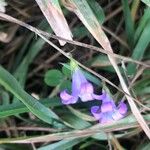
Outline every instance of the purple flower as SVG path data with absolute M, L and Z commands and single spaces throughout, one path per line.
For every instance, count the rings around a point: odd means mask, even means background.
M 106 123 L 110 123 L 110 122 L 118 120 L 122 118 L 126 115 L 127 111 L 127 105 L 123 102 L 121 101 L 118 106 L 116 106 L 112 98 L 105 92 L 104 91 L 101 97 L 102 97 L 102 103 L 101 107 L 97 106 L 93 106 L 91 109 L 91 112 L 96 119 L 96 120 L 100 120 L 98 121 L 103 124 Z
M 62 91 L 60 94 L 61 100 L 62 98 L 62 103 L 65 104 L 73 104 L 77 102 L 78 98 L 79 98 L 84 102 L 89 101 L 95 99 L 101 99 L 101 95 L 97 95 L 92 92 L 94 92 L 92 84 L 87 81 L 81 70 L 77 67 L 75 67 L 73 71 L 72 78 L 72 94 L 68 94 L 67 90 Z

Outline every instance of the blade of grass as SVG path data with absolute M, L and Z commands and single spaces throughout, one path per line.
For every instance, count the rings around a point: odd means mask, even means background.
M 150 25 L 150 20 L 149 20 L 144 29 L 134 49 L 131 57 L 134 59 L 141 60 L 143 58 L 144 54 L 144 51 L 145 53 L 147 47 L 150 42 L 150 37 L 149 39 L 150 35 L 150 29 L 149 31 Z M 135 74 L 137 70 L 136 69 L 136 65 L 134 64 L 129 64 L 127 68 L 128 72 L 128 74 L 133 75 Z
M 30 65 L 39 52 L 41 51 L 43 46 L 44 46 L 45 42 L 46 41 L 44 41 L 40 38 L 38 38 L 38 39 L 32 42 L 28 49 L 28 53 L 26 55 L 23 59 L 19 66 L 17 68 L 14 73 L 15 78 L 18 80 L 22 87 L 24 87 L 24 86 L 26 79 L 27 74 L 29 65 Z M 51 29 L 46 25 L 45 24 L 45 22 L 43 22 L 44 27 L 45 26 L 45 30 L 48 32 L 51 32 Z
M 131 47 L 133 46 L 133 41 L 134 37 L 133 39 L 134 35 L 134 24 L 132 19 L 130 10 L 128 0 L 122 0 L 123 8 L 124 15 L 125 21 L 125 27 L 127 36 L 128 42 Z
M 34 98 L 24 91 L 20 85 L 14 77 L 2 67 L 0 65 L 0 84 L 3 86 L 9 91 L 13 94 L 26 105 L 29 110 L 39 118 L 44 121 L 50 124 L 51 124 L 53 119 L 52 118 L 58 119 L 58 117 L 46 107 L 39 102 Z
M 144 11 L 144 14 L 140 20 L 140 21 L 137 28 L 135 32 L 134 39 L 134 44 L 137 43 L 138 39 L 140 38 L 141 34 L 145 27 L 147 23 L 150 19 L 150 8 L 146 8 Z
M 66 113 L 68 114 L 64 114 L 64 115 L 60 117 L 63 121 L 64 123 L 65 124 L 70 127 L 76 129 L 84 129 L 91 126 L 91 124 L 90 123 L 86 121 L 71 113 Z
M 98 2 L 89 0 L 86 2 L 88 2 L 91 8 L 95 14 L 95 15 L 97 18 L 100 24 L 103 24 L 105 19 L 105 15 L 103 10 L 101 6 L 100 6 Z
M 81 112 L 81 111 L 78 110 L 73 108 L 74 107 L 68 106 L 68 108 L 71 112 L 72 113 L 82 119 L 88 121 L 95 121 L 96 119 L 95 118 L 91 116 Z
M 23 104 L 19 102 L 14 103 L 0 106 L 0 118 L 7 117 L 9 116 L 21 114 L 21 113 L 30 112 L 30 110 Z M 40 100 L 40 103 L 47 107 L 53 107 L 63 105 L 59 102 L 61 101 L 57 98 L 52 98 L 54 99 L 50 99 Z
M 51 144 L 47 145 L 37 149 L 38 150 L 65 150 L 72 147 L 77 144 L 83 141 L 84 140 L 85 140 L 85 138 L 83 139 L 79 138 L 78 139 L 74 139 L 62 140 L 58 142 Z

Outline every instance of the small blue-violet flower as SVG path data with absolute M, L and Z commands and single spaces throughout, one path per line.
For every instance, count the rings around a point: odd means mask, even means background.
M 62 91 L 60 94 L 61 99 L 63 104 L 73 104 L 77 102 L 79 97 L 83 102 L 84 102 L 96 99 L 101 99 L 101 95 L 98 95 L 94 94 L 94 92 L 93 85 L 89 82 L 87 80 L 84 75 L 80 69 L 77 65 L 74 65 L 73 69 L 72 70 L 72 92 L 70 95 L 67 91 L 67 90 Z
M 94 106 L 91 108 L 91 112 L 96 119 L 96 120 L 100 120 L 98 121 L 103 124 L 106 123 L 112 123 L 110 122 L 118 120 L 120 119 L 124 117 L 125 117 L 125 116 L 127 112 L 127 105 L 122 101 L 120 102 L 118 106 L 116 106 L 113 100 L 107 93 L 103 91 L 103 93 L 101 97 L 102 97 L 102 103 L 101 107 L 99 106 Z

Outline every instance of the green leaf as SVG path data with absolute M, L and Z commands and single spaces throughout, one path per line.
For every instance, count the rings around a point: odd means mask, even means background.
M 150 29 L 149 31 L 150 27 L 150 20 L 149 20 L 144 29 L 139 39 L 137 44 L 136 45 L 134 49 L 131 57 L 136 60 L 141 60 L 143 58 L 144 52 L 145 52 L 148 45 L 150 41 Z M 128 74 L 133 74 L 133 76 L 136 72 L 136 64 L 129 64 L 127 68 L 128 72 Z
M 84 140 L 80 138 L 76 139 L 71 139 L 73 138 L 66 140 L 62 140 L 58 142 L 52 144 L 46 145 L 48 146 L 43 146 L 43 147 L 36 149 L 39 150 L 68 150 L 66 149 L 70 148 L 79 143 Z
M 58 119 L 57 115 L 55 114 L 43 105 L 42 104 L 37 101 L 39 100 L 37 100 L 24 91 L 20 85 L 14 77 L 2 67 L 0 65 L 0 84 L 3 86 L 21 101 L 23 102 L 30 111 L 40 119 L 50 124 L 51 124 L 53 119 L 52 118 Z
M 67 77 L 71 78 L 71 70 L 66 67 L 67 66 L 63 65 L 62 70 L 63 74 Z
M 45 83 L 50 86 L 56 86 L 61 83 L 63 79 L 63 75 L 59 70 L 53 69 L 48 71 L 47 71 L 44 78 Z
M 145 142 L 139 145 L 138 146 L 136 149 L 137 150 L 149 150 L 150 146 L 150 143 L 149 142 Z
M 149 77 L 144 77 L 140 80 L 135 83 L 133 89 L 134 87 L 134 91 L 137 95 L 138 97 L 138 95 L 141 96 L 147 94 L 149 94 L 150 90 L 150 77 L 148 76 Z
M 86 114 L 70 106 L 68 106 L 68 108 L 71 112 L 72 113 L 76 116 L 83 120 L 88 121 L 95 121 L 95 118 L 92 116 Z
M 84 74 L 87 79 L 95 84 L 99 86 L 101 86 L 101 81 L 99 79 L 88 72 L 83 71 Z
M 8 105 L 10 101 L 9 94 L 6 92 L 2 90 L 3 91 L 0 91 L 1 96 L 2 100 L 2 105 Z
M 103 23 L 105 19 L 105 15 L 104 12 L 102 8 L 99 4 L 99 3 L 94 0 L 90 1 L 92 0 L 89 0 L 87 1 L 92 9 L 92 10 L 94 13 L 96 17 L 100 24 L 104 24 Z
M 107 140 L 108 139 L 108 135 L 106 133 L 102 132 L 100 133 L 98 133 L 92 136 L 92 138 L 96 139 L 97 140 Z M 117 138 L 119 138 L 125 135 L 123 134 L 116 134 L 115 137 Z
M 25 145 L 25 144 L 2 144 L 0 145 L 0 150 L 33 150 L 33 148 L 30 145 L 27 145 L 27 144 Z M 2 148 L 2 149 L 1 149 Z M 4 149 L 3 149 L 4 148 Z
M 137 42 L 139 38 L 147 23 L 150 19 L 150 8 L 148 8 L 144 10 L 144 14 L 140 20 L 140 21 L 137 28 L 135 32 L 134 39 L 134 43 L 138 43 Z
M 61 115 L 61 119 L 65 122 L 63 123 L 70 127 L 76 129 L 83 129 L 91 126 L 92 125 L 88 122 L 82 119 L 70 112 L 71 113 L 64 114 L 62 117 Z
M 62 90 L 66 89 L 70 91 L 71 89 L 71 81 L 67 80 L 65 80 L 61 83 L 60 88 L 60 90 Z
M 26 78 L 27 74 L 29 65 L 30 65 L 37 55 L 42 49 L 42 48 L 45 43 L 46 42 L 42 39 L 40 38 L 37 39 L 32 41 L 31 45 L 30 43 L 28 50 L 29 49 L 27 54 L 26 55 L 23 59 L 19 66 L 18 67 L 15 71 L 14 74 L 15 77 L 19 82 L 22 86 L 23 88 L 26 80 Z M 48 24 L 44 21 L 37 27 L 39 27 L 46 31 L 47 32 L 51 32 L 51 30 Z
M 133 44 L 134 30 L 134 23 L 133 23 L 130 10 L 128 0 L 122 0 L 123 8 L 124 15 L 125 19 L 125 27 L 127 36 L 128 42 L 132 48 Z
M 34 34 L 33 35 L 31 34 L 28 38 L 28 39 L 24 44 L 21 50 L 16 59 L 15 66 L 19 64 L 20 65 L 16 68 L 14 73 L 13 73 L 15 78 L 19 81 L 20 85 L 24 88 L 25 82 L 26 82 L 26 78 L 28 71 L 29 66 L 35 58 L 40 51 L 41 51 L 43 46 L 45 43 L 45 41 L 44 40 L 40 38 L 36 39 L 31 42 L 32 38 L 33 40 Z M 38 28 L 39 28 L 47 32 L 51 32 L 52 31 L 46 21 L 45 20 L 41 22 L 38 26 Z M 15 97 L 14 97 L 13 102 L 20 101 Z M 23 55 L 24 57 L 24 52 L 27 51 L 28 49 L 28 53 L 25 56 L 24 58 Z M 31 43 L 29 46 L 30 41 Z M 19 61 L 22 60 L 21 62 Z
M 9 116 L 16 115 L 27 112 L 31 111 L 24 105 L 24 104 L 20 102 L 18 102 L 14 103 L 5 105 L 1 105 L 0 108 L 0 118 L 6 117 Z M 61 100 L 57 98 L 54 98 L 50 99 L 39 100 L 40 102 L 41 103 L 45 106 L 49 107 L 53 107 L 62 105 L 60 101 Z

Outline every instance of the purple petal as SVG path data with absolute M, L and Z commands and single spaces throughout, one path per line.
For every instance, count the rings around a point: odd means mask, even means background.
M 85 92 L 88 93 L 92 94 L 93 92 L 93 87 L 91 83 L 85 82 L 87 83 L 83 83 L 81 86 L 80 92 L 81 94 L 85 94 Z
M 102 93 L 103 97 L 103 102 L 109 102 L 114 100 L 109 96 L 109 94 L 107 92 L 103 91 L 103 95 Z
M 97 120 L 99 120 L 101 118 L 101 114 L 100 110 L 99 112 L 100 108 L 99 106 L 95 106 L 91 107 L 91 112 L 96 119 Z
M 116 108 L 116 106 L 113 99 L 111 98 L 107 92 L 103 91 L 102 98 L 103 96 L 102 101 L 102 103 L 107 103 L 107 102 L 111 103 L 112 106 L 115 110 Z
M 93 95 L 92 97 L 93 93 L 93 87 L 91 83 L 87 82 L 85 84 L 84 82 L 81 86 L 80 92 L 79 96 L 83 102 L 91 100 L 93 100 Z
M 121 114 L 120 114 L 118 110 L 117 110 L 113 112 L 112 117 L 114 120 L 119 120 L 125 116 Z
M 74 96 L 67 93 L 65 89 L 64 92 L 63 90 L 60 94 L 61 100 L 62 98 L 62 103 L 65 104 L 73 104 L 77 102 L 78 98 L 77 96 Z
M 114 120 L 118 120 L 122 118 L 126 115 L 127 111 L 127 106 L 124 102 L 120 102 L 119 107 L 118 105 L 118 109 L 115 110 L 112 116 Z
M 104 112 L 102 113 L 107 112 L 113 111 L 113 107 L 112 102 L 106 102 L 102 104 L 101 107 L 101 112 Z
M 124 102 L 120 102 L 119 107 L 118 105 L 118 109 L 119 113 L 123 115 L 127 113 L 127 106 Z
M 77 68 L 77 70 L 76 68 L 73 74 L 72 78 L 76 78 L 74 79 L 79 80 L 83 82 L 81 83 L 87 82 L 87 81 L 84 75 L 81 70 Z
M 107 113 L 102 113 L 102 116 L 100 120 L 98 121 L 103 124 L 110 123 L 113 121 L 114 121 L 112 117 L 112 112 L 105 112 Z
M 105 97 L 102 95 L 98 95 L 93 93 L 92 95 L 93 99 L 100 100 L 101 100 Z
M 76 68 L 73 73 L 72 78 L 72 95 L 78 95 L 80 92 L 81 87 L 82 83 L 86 83 L 87 81 L 82 72 L 77 68 Z
M 119 106 L 117 108 L 112 98 L 104 91 L 102 92 L 104 93 L 98 97 L 99 99 L 100 97 L 101 96 L 102 102 L 102 103 L 101 107 L 95 106 L 91 109 L 92 114 L 93 114 L 96 119 L 99 119 L 99 122 L 103 124 L 106 123 L 110 123 L 110 122 L 118 120 L 122 118 L 126 115 L 127 111 L 127 106 L 124 102 L 120 102 Z M 101 109 L 101 112 L 97 110 Z

